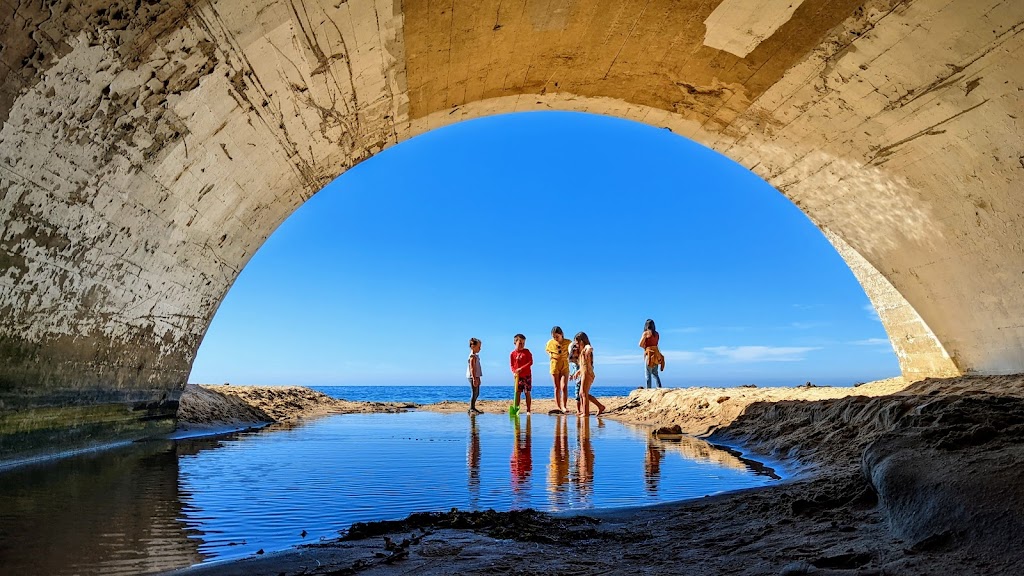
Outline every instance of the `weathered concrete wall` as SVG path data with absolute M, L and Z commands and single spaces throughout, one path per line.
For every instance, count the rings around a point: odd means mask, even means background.
M 121 427 L 128 436 L 167 426 L 201 337 L 226 290 L 259 245 L 297 206 L 350 166 L 395 143 L 463 118 L 520 110 L 563 109 L 614 115 L 672 129 L 727 155 L 760 174 L 831 234 L 876 305 L 895 343 L 908 337 L 929 346 L 902 348 L 901 367 L 910 376 L 959 371 L 987 374 L 1024 371 L 1024 230 L 1022 106 L 1024 3 L 989 0 L 844 1 L 804 0 L 764 15 L 753 0 L 616 2 L 554 0 L 547 2 L 347 0 L 166 0 L 153 2 L 0 0 L 0 418 L 0 456 Z M 936 363 L 936 350 L 944 350 L 950 361 Z
M 129 436 L 169 428 L 196 349 L 221 298 L 256 249 L 286 216 L 343 170 L 395 140 L 391 120 L 404 108 L 398 59 L 398 12 L 390 3 L 359 2 L 300 5 L 287 2 L 155 2 L 135 10 L 135 3 L 67 1 L 45 10 L 39 2 L 4 3 L 2 92 L 0 143 L 0 311 L 0 456 L 77 437 L 104 442 L 96 427 Z M 102 407 L 103 414 L 82 411 Z

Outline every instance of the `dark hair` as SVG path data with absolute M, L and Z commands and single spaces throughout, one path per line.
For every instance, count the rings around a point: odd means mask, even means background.
M 475 344 L 479 344 L 480 342 L 480 340 L 476 338 L 470 338 L 469 341 L 469 346 L 471 347 Z
M 564 335 L 562 328 L 558 326 L 554 326 L 551 330 L 551 335 L 553 336 L 556 334 L 560 334 Z
M 652 333 L 656 331 L 655 324 L 654 320 L 650 319 L 647 319 L 644 325 L 644 330 L 650 330 Z
M 522 339 L 525 343 L 526 339 L 526 336 L 521 333 L 517 333 L 514 337 L 514 340 L 518 339 Z
M 591 344 L 589 338 L 586 333 L 581 331 L 575 335 L 574 340 L 583 343 L 584 346 Z

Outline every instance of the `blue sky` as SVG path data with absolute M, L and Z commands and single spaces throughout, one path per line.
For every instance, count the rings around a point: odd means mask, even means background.
M 841 386 L 900 374 L 898 364 L 882 326 L 854 276 L 819 230 L 788 200 L 754 174 L 725 157 L 668 131 L 620 119 L 576 113 L 533 112 L 488 117 L 438 129 L 391 148 L 345 172 L 287 219 L 250 261 L 226 296 L 198 352 L 189 381 L 203 383 L 332 385 L 337 384 L 463 385 L 469 336 L 482 339 L 483 385 L 510 385 L 508 358 L 514 333 L 523 332 L 539 364 L 534 372 L 547 384 L 544 345 L 554 324 L 569 334 L 586 331 L 595 346 L 597 386 L 643 384 L 642 354 L 637 345 L 645 318 L 656 320 L 667 359 L 665 385 L 796 385 L 807 381 Z

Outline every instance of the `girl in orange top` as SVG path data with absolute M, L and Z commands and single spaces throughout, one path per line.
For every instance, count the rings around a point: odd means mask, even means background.
M 662 388 L 659 372 L 659 368 L 664 369 L 664 358 L 658 347 L 660 336 L 656 330 L 654 321 L 651 319 L 647 319 L 644 326 L 644 331 L 640 340 L 639 345 L 644 351 L 646 382 L 646 388 L 651 388 L 652 376 L 657 384 L 657 388 Z

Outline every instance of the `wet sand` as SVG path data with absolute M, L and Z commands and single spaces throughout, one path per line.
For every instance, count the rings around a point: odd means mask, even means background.
M 624 399 L 609 400 L 609 418 L 706 433 L 708 440 L 740 448 L 746 456 L 784 459 L 803 470 L 793 478 L 776 486 L 645 508 L 557 516 L 533 511 L 417 514 L 404 521 L 355 525 L 347 539 L 178 572 L 189 574 L 510 574 L 531 573 L 544 574 L 1019 574 L 1024 560 L 1024 485 L 1019 478 L 1024 462 L 1024 375 L 925 380 L 908 386 L 895 379 L 853 388 L 807 388 L 639 390 Z M 420 408 L 445 411 L 466 410 L 465 403 L 444 403 Z M 487 411 L 507 412 L 507 402 L 481 406 Z M 546 409 L 541 400 L 533 411 Z

